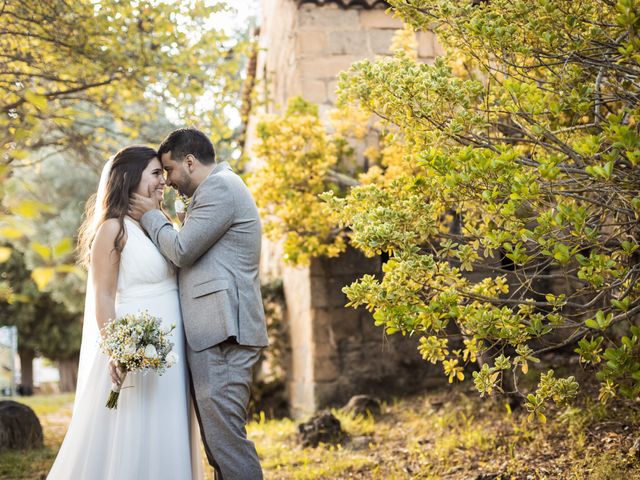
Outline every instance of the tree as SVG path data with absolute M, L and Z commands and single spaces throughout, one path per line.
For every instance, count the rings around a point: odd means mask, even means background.
M 229 118 L 238 107 L 242 82 L 241 70 L 248 42 L 240 35 L 216 27 L 213 15 L 225 8 L 224 2 L 157 2 L 152 0 L 125 2 L 111 0 L 71 2 L 55 0 L 45 2 L 8 0 L 1 3 L 0 11 L 0 180 L 4 184 L 15 168 L 44 161 L 52 155 L 74 156 L 98 170 L 106 158 L 127 143 L 135 141 L 157 143 L 168 129 L 148 131 L 155 120 L 170 115 L 184 124 L 196 124 L 210 132 L 214 140 L 225 148 L 233 148 L 237 135 Z M 0 239 L 14 241 L 30 232 L 28 222 L 49 210 L 45 203 L 6 201 L 0 211 Z M 10 248 L 0 249 L 0 262 L 9 259 Z M 1 184 L 0 199 L 9 194 Z M 40 275 L 40 284 L 46 285 L 47 275 Z
M 50 145 L 60 146 L 86 141 L 88 136 L 94 135 L 95 119 L 107 114 L 135 128 L 152 119 L 167 106 L 174 108 L 184 122 L 198 121 L 209 125 L 213 135 L 223 138 L 230 132 L 224 112 L 239 95 L 239 66 L 245 46 L 224 32 L 207 24 L 213 14 L 225 8 L 221 1 L 209 7 L 202 2 L 180 2 L 172 3 L 145 1 L 132 3 L 105 0 L 96 2 L 68 2 L 56 0 L 49 2 L 4 2 L 0 14 L 4 25 L 0 40 L 2 69 L 0 84 L 3 93 L 0 105 L 5 161 L 13 161 L 23 156 L 22 149 Z M 65 135 L 67 126 L 80 121 L 91 128 L 83 135 Z M 206 109 L 199 103 L 205 91 L 211 101 Z M 129 107 L 142 102 L 148 108 L 137 112 Z
M 477 359 L 484 359 L 472 374 L 477 388 L 484 395 L 498 390 L 524 397 L 532 418 L 543 420 L 547 401 L 564 402 L 576 394 L 579 386 L 573 377 L 557 378 L 553 370 L 540 374 L 538 387 L 528 393 L 519 382 L 543 352 L 573 344 L 582 364 L 597 371 L 603 403 L 617 394 L 634 399 L 640 392 L 639 295 L 640 141 L 638 122 L 640 91 L 640 5 L 632 0 L 547 1 L 393 0 L 394 11 L 416 30 L 434 29 L 448 53 L 431 65 L 418 64 L 411 53 L 401 49 L 393 58 L 358 62 L 339 79 L 339 103 L 377 116 L 383 133 L 375 167 L 357 177 L 361 185 L 322 195 L 350 243 L 368 255 L 390 254 L 381 278 L 367 275 L 344 289 L 353 307 L 365 306 L 387 332 L 419 336 L 419 350 L 427 361 L 441 364 L 449 381 L 462 380 Z M 257 173 L 261 186 L 259 202 L 264 209 L 296 187 L 269 169 L 278 152 L 273 147 L 261 152 L 268 168 Z M 285 230 L 297 233 L 296 205 L 277 219 Z M 324 226 L 317 235 L 307 232 L 319 244 L 333 243 Z M 293 128 L 289 136 L 300 134 L 296 150 L 305 150 L 305 131 Z M 291 145 L 271 138 L 273 145 Z
M 14 249 L 9 259 L 4 265 L 0 278 L 11 286 L 11 295 L 9 299 L 0 302 L 0 315 L 3 325 L 12 325 L 18 327 L 18 352 L 20 357 L 22 376 L 21 387 L 23 392 L 30 394 L 33 390 L 33 360 L 36 355 L 44 355 L 51 359 L 64 363 L 71 361 L 72 369 L 61 368 L 61 389 L 66 392 L 75 388 L 75 377 L 73 365 L 77 363 L 82 328 L 78 313 L 71 312 L 62 304 L 55 301 L 49 293 L 40 291 L 35 284 L 25 263 L 23 254 Z M 66 379 L 64 373 L 70 373 Z

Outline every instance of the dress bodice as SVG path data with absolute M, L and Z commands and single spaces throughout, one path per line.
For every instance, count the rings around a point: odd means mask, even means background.
M 127 235 L 127 240 L 121 254 L 117 286 L 117 294 L 119 302 L 160 294 L 177 288 L 177 283 L 175 269 L 162 255 L 154 244 L 147 236 L 139 225 L 130 218 L 125 217 L 124 222 Z

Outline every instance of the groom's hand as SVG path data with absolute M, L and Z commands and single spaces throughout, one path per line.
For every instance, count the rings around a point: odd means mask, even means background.
M 156 200 L 152 198 L 142 196 L 134 192 L 131 198 L 130 197 L 128 215 L 134 219 L 139 221 L 143 215 L 147 212 L 151 210 L 158 209 L 158 204 Z

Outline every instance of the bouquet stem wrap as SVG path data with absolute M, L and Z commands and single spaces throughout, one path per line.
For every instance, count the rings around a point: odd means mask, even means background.
M 116 409 L 117 407 L 120 392 L 122 387 L 112 382 L 112 387 L 105 407 L 112 409 Z M 126 377 L 126 371 L 122 379 L 123 384 Z

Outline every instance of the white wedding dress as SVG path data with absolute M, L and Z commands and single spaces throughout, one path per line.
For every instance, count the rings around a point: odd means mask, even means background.
M 108 358 L 97 348 L 98 329 L 86 322 L 96 323 L 94 315 L 85 315 L 79 375 L 73 414 L 69 428 L 54 464 L 48 476 L 48 480 L 179 480 L 200 479 L 202 474 L 199 452 L 199 436 L 190 401 L 183 331 L 175 271 L 135 221 L 125 217 L 127 240 L 121 255 L 117 285 L 116 316 L 145 311 L 162 319 L 163 325 L 176 324 L 172 339 L 179 361 L 160 376 L 154 373 L 127 375 L 120 394 L 117 409 L 107 409 L 105 405 L 111 386 L 108 370 Z M 86 308 L 90 311 L 90 300 L 88 295 Z

